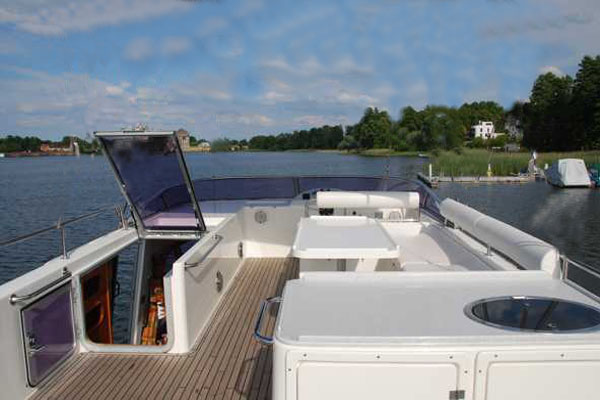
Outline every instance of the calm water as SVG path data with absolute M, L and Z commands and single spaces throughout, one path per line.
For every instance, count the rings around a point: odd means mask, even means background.
M 0 241 L 55 224 L 59 218 L 68 219 L 99 208 L 123 202 L 105 157 L 61 157 L 0 159 Z M 444 184 L 436 191 L 440 197 L 451 197 L 515 226 L 553 244 L 573 259 L 600 267 L 600 190 L 578 189 L 556 189 L 541 181 L 522 185 L 472 185 Z M 313 174 L 384 175 L 387 167 L 391 175 L 414 178 L 428 160 L 417 158 L 374 158 L 324 153 L 240 153 L 188 154 L 186 158 L 192 177 Z M 59 254 L 59 244 L 57 232 L 51 232 L 33 240 L 2 249 L 0 253 L 0 284 L 36 267 Z M 67 228 L 67 240 L 71 249 L 101 234 L 115 229 L 117 222 L 113 214 L 105 213 L 99 217 Z M 120 277 L 122 294 L 116 301 L 117 314 L 116 329 L 124 332 L 131 295 L 129 276 L 135 257 L 135 248 L 130 248 L 120 259 Z

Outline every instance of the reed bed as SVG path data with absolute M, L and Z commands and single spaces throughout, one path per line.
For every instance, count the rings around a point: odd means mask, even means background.
M 507 176 L 517 174 L 523 170 L 526 170 L 531 154 L 524 152 L 513 153 L 503 152 L 493 152 L 482 149 L 464 149 L 459 153 L 455 151 L 444 151 L 431 155 L 434 175 L 445 176 L 482 176 L 487 174 L 488 164 L 491 164 L 491 168 L 493 176 Z M 580 151 L 578 152 L 562 152 L 538 153 L 537 166 L 543 168 L 545 164 L 551 165 L 555 161 L 562 158 L 579 158 L 584 160 L 587 165 L 600 162 L 600 151 Z M 426 171 L 429 166 L 425 166 Z

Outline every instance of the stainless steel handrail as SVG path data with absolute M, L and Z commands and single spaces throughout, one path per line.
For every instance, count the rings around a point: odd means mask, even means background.
M 15 244 L 29 239 L 40 235 L 47 232 L 55 230 L 59 230 L 66 226 L 70 224 L 90 218 L 99 214 L 109 209 L 121 209 L 120 207 L 112 206 L 108 206 L 89 213 L 63 221 L 60 218 L 56 225 L 41 229 L 27 234 L 4 241 L 0 243 L 0 247 L 3 247 Z
M 196 261 L 191 263 L 185 262 L 184 265 L 185 268 L 193 268 L 201 264 L 210 254 L 217 246 L 223 239 L 223 236 L 219 235 L 220 234 L 216 234 L 212 237 L 214 240 L 214 242 L 210 247 L 202 256 L 199 260 Z
M 278 296 L 270 297 L 266 299 L 262 302 L 258 317 L 257 318 L 253 335 L 255 339 L 262 343 L 266 345 L 271 345 L 273 342 L 273 337 L 264 335 L 260 332 L 262 327 L 264 315 L 267 309 L 271 304 L 276 303 L 282 303 L 282 297 Z
M 44 293 L 53 288 L 64 281 L 68 279 L 72 276 L 71 272 L 64 268 L 62 275 L 58 278 L 36 290 L 30 293 L 25 295 L 21 295 L 13 294 L 9 297 L 9 302 L 11 305 L 32 299 L 39 296 Z
M 593 267 L 574 261 L 566 256 L 565 255 L 561 255 L 563 269 L 562 270 L 562 276 L 564 280 L 568 279 L 569 265 L 571 264 L 598 279 L 600 279 L 600 271 L 595 270 Z

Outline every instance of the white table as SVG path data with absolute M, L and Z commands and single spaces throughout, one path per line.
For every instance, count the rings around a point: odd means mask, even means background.
M 306 260 L 344 260 L 353 259 L 357 260 L 356 271 L 373 271 L 379 259 L 399 259 L 399 248 L 387 233 L 378 221 L 362 216 L 312 216 L 300 220 L 294 243 L 292 247 L 292 255 L 301 261 L 300 270 L 319 270 L 318 264 L 302 261 Z M 322 270 L 331 270 L 331 268 L 326 268 Z

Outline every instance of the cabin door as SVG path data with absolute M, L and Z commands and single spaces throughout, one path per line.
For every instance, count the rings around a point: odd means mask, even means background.
M 75 348 L 75 337 L 73 317 L 71 279 L 47 294 L 24 307 L 21 311 L 21 323 L 23 331 L 23 339 L 26 363 L 28 382 L 30 386 L 35 386 L 46 377 L 72 354 Z

